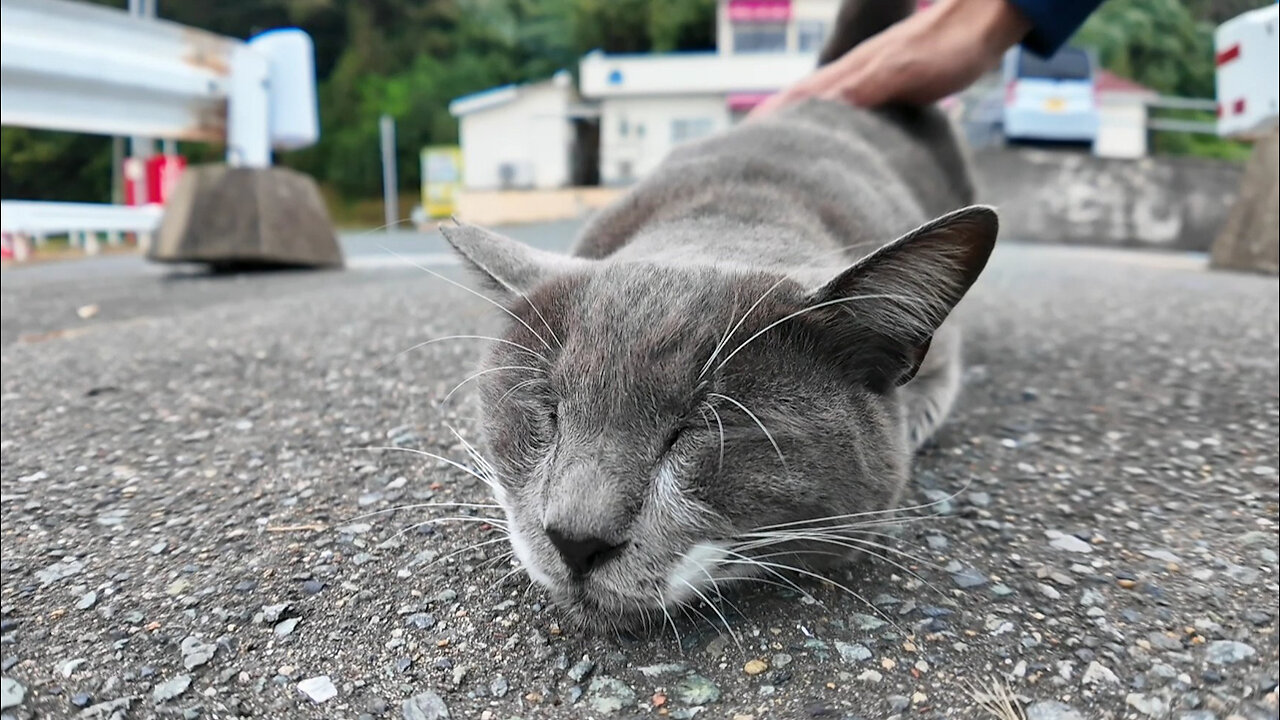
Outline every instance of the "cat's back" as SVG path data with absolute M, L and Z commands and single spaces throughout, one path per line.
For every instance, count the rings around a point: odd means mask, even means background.
M 809 101 L 785 109 L 765 119 L 743 123 L 723 133 L 679 148 L 619 201 L 596 216 L 581 233 L 575 254 L 590 257 L 609 256 L 654 224 L 679 222 L 682 218 L 721 217 L 751 225 L 798 226 L 808 224 L 831 241 L 845 246 L 878 245 L 934 216 L 972 202 L 973 188 L 968 166 L 948 119 L 935 108 L 868 111 L 833 102 Z

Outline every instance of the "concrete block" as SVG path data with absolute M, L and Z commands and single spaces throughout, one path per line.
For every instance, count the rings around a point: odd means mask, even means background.
M 203 165 L 187 168 L 168 203 L 157 236 L 147 256 L 154 261 L 208 263 L 223 269 L 258 267 L 336 267 L 344 263 L 331 221 L 314 179 L 287 168 L 235 168 L 222 165 Z
M 1270 274 L 1280 274 L 1280 173 L 1280 128 L 1271 130 L 1270 135 L 1257 142 L 1242 179 L 1238 198 L 1211 249 L 1210 266 L 1216 269 L 1237 270 Z
M 1161 156 L 1130 160 L 1099 158 L 1080 152 L 1019 148 L 985 150 L 974 155 L 980 200 L 999 207 L 1002 238 L 1028 242 L 1074 244 L 1206 252 L 1225 221 L 1240 182 L 1242 169 L 1239 164 L 1202 158 Z

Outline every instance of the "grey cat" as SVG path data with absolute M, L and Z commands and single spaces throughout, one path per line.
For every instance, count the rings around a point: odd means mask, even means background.
M 932 106 L 866 111 L 831 102 L 810 101 L 685 147 L 585 227 L 570 257 L 543 252 L 472 226 L 446 228 L 446 238 L 502 299 L 512 322 L 487 357 L 479 382 L 490 471 L 517 557 L 532 578 L 583 624 L 605 626 L 647 621 L 735 582 L 756 578 L 773 582 L 854 556 L 897 502 L 908 477 L 912 453 L 941 423 L 959 390 L 959 332 L 943 321 L 982 271 L 997 236 L 997 215 L 989 208 L 973 206 L 969 167 L 947 119 Z M 911 11 L 912 1 L 845 1 L 834 37 L 820 57 L 827 62 Z

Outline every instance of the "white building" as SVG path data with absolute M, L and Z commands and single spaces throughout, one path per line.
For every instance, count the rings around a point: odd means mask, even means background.
M 1099 157 L 1130 159 L 1145 157 L 1148 153 L 1148 102 L 1158 97 L 1157 92 L 1140 84 L 1104 70 L 1098 70 L 1095 74 L 1095 94 L 1098 118 L 1098 129 L 1092 146 L 1093 154 Z
M 802 78 L 815 67 L 817 53 L 834 20 L 840 0 L 719 0 L 717 10 L 717 49 L 709 52 L 632 55 L 587 54 L 580 62 L 580 94 L 596 107 L 589 110 L 580 105 L 566 73 L 544 83 L 501 87 L 457 99 L 450 106 L 450 113 L 459 118 L 463 163 L 463 184 L 469 190 L 516 188 L 548 189 L 596 179 L 582 167 L 597 161 L 601 185 L 627 185 L 652 169 L 677 145 L 724 129 L 769 95 Z M 598 136 L 582 119 L 599 117 Z
M 608 55 L 597 52 L 585 56 L 580 63 L 580 85 L 583 98 L 600 103 L 599 163 L 600 183 L 607 185 L 627 185 L 652 170 L 675 146 L 728 128 L 767 96 L 803 78 L 815 68 L 817 54 L 828 33 L 839 6 L 839 0 L 719 0 L 717 11 L 717 49 L 711 52 L 638 55 Z
M 575 142 L 574 109 L 578 99 L 569 74 L 562 71 L 549 80 L 533 84 L 504 86 L 455 99 L 449 106 L 450 113 L 459 119 L 459 136 L 462 153 L 463 186 L 472 190 L 511 189 L 549 189 L 571 185 Z

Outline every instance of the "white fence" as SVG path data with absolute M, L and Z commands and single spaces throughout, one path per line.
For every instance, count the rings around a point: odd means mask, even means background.
M 136 17 L 118 9 L 63 0 L 0 0 L 0 124 L 95 134 L 140 136 L 225 144 L 227 164 L 244 167 L 269 167 L 272 149 L 293 149 L 310 145 L 319 138 L 311 38 L 298 29 L 272 30 L 245 42 L 166 21 Z M 105 231 L 148 232 L 158 225 L 159 209 L 61 203 L 20 203 L 5 200 L 0 208 L 3 233 L 41 235 L 65 232 Z
M 24 260 L 30 249 L 23 236 L 34 236 L 38 242 L 51 235 L 68 235 L 73 244 L 79 245 L 92 254 L 98 250 L 98 233 L 104 233 L 109 244 L 120 244 L 122 233 L 150 234 L 158 228 L 163 212 L 162 207 L 154 205 L 132 207 L 121 205 L 11 200 L 0 202 L 0 228 L 6 237 L 6 244 L 13 244 L 8 249 L 17 260 Z

